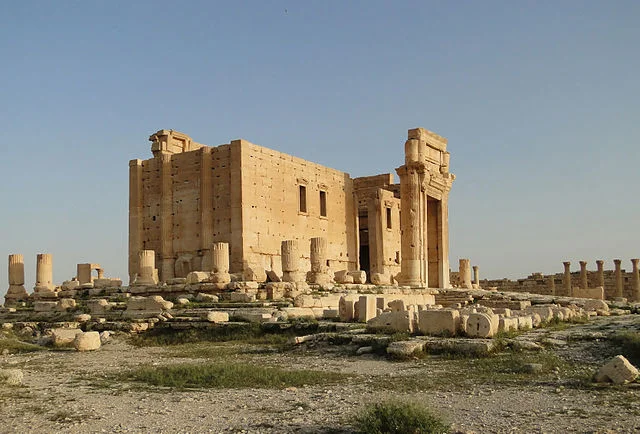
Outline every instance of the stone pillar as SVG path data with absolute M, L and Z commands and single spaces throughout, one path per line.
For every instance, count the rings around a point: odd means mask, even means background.
M 104 269 L 100 268 L 98 268 L 97 271 L 97 278 L 99 279 L 103 279 L 104 277 Z
M 44 290 L 54 290 L 53 279 L 53 273 L 52 254 L 48 254 L 38 254 L 37 257 L 36 278 L 35 291 Z
M 572 292 L 571 275 L 570 267 L 571 263 L 567 261 L 568 262 L 563 262 L 564 268 L 564 292 L 566 292 L 562 295 L 568 296 L 572 296 Z
M 603 287 L 604 289 L 604 261 L 602 260 L 597 260 L 596 262 L 597 266 L 596 281 L 596 287 Z
M 281 256 L 283 276 L 282 280 L 286 282 L 299 282 L 304 281 L 299 271 L 300 267 L 300 252 L 297 240 L 285 240 L 281 242 Z
M 623 278 L 621 268 L 621 259 L 614 259 L 615 271 L 615 298 L 622 298 L 624 295 L 624 291 Z
M 24 286 L 24 259 L 22 254 L 13 254 L 8 256 L 8 275 L 9 287 L 5 296 L 5 305 L 10 305 L 20 301 L 28 300 L 28 294 Z
M 424 174 L 424 169 L 419 166 L 404 166 L 396 170 L 400 178 L 401 190 L 401 271 L 399 275 L 399 284 L 409 286 L 424 286 L 426 282 L 422 275 L 424 266 L 423 250 L 427 250 L 423 245 L 423 234 L 421 230 L 423 218 L 423 212 L 421 200 L 421 178 Z
M 156 256 L 154 250 L 141 250 L 139 253 L 139 272 L 134 284 L 139 286 L 150 285 L 157 285 L 158 281 L 158 274 L 155 263 Z
M 92 276 L 92 269 L 91 264 L 77 264 L 77 272 L 76 276 L 78 280 L 80 285 L 87 284 L 85 283 L 90 283 L 93 281 Z
M 479 268 L 477 265 L 472 267 L 473 269 L 473 284 L 479 287 Z
M 204 146 L 197 151 L 201 153 L 200 170 L 200 210 L 201 214 L 200 219 L 201 249 L 203 254 L 201 267 L 202 271 L 213 271 L 212 247 L 214 238 L 213 198 L 212 187 L 212 161 L 211 148 Z M 226 272 L 228 274 L 228 266 Z
M 217 273 L 229 273 L 229 244 L 225 242 L 217 242 L 212 244 L 212 272 Z
M 211 249 L 211 269 L 212 273 L 211 278 L 212 283 L 218 284 L 218 289 L 223 289 L 225 285 L 229 283 L 231 279 L 229 272 L 230 267 L 229 244 L 225 242 L 217 242 L 212 244 Z
M 329 267 L 327 266 L 328 252 L 327 254 L 328 246 L 328 240 L 324 237 L 318 237 L 310 239 L 310 251 L 311 271 L 308 276 L 309 283 L 319 284 L 320 285 L 328 283 L 332 281 L 332 277 L 329 273 Z
M 588 285 L 587 272 L 587 262 L 585 261 L 581 261 L 579 262 L 580 266 L 580 287 L 583 289 L 587 289 Z
M 315 273 L 322 273 L 326 272 L 328 268 L 326 263 L 327 259 L 328 240 L 324 237 L 316 237 L 310 239 L 310 251 L 311 271 Z
M 450 286 L 449 246 L 448 204 L 448 190 L 442 197 L 439 203 L 438 236 L 439 248 L 438 252 L 439 260 L 439 274 L 440 288 L 449 288 Z M 448 165 L 448 157 L 447 159 L 447 167 Z
M 552 295 L 556 295 L 555 280 L 555 275 L 551 275 L 548 279 L 549 283 L 550 293 Z
M 472 289 L 471 276 L 470 259 L 459 259 L 459 275 L 460 283 L 462 288 Z
M 165 282 L 175 276 L 175 261 L 173 249 L 173 198 L 171 162 L 171 154 L 159 154 L 160 166 L 161 196 L 160 200 L 161 204 L 160 209 L 160 229 L 161 233 L 160 240 L 160 280 Z
M 142 173 L 142 161 L 138 159 L 129 161 L 129 251 L 128 260 L 129 282 L 131 285 L 134 281 L 139 269 L 139 253 L 143 248 L 143 196 Z
M 640 274 L 638 266 L 640 259 L 631 259 L 632 265 L 632 275 L 633 301 L 637 302 L 640 301 Z

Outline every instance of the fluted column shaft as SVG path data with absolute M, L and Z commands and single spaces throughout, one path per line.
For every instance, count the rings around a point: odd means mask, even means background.
M 597 266 L 596 281 L 597 285 L 595 286 L 603 287 L 604 289 L 604 261 L 602 260 L 597 260 L 596 262 Z
M 316 237 L 310 239 L 310 253 L 311 271 L 315 273 L 323 273 L 327 271 L 327 258 L 328 242 L 325 237 Z
M 584 289 L 588 288 L 587 269 L 587 262 L 585 261 L 580 261 L 580 287 Z
M 564 295 L 568 296 L 572 296 L 572 291 L 571 274 L 570 267 L 571 263 L 569 262 L 563 262 L 564 268 L 564 287 L 565 293 Z
M 473 266 L 473 282 L 474 284 L 479 286 L 479 267 L 477 266 Z
M 615 297 L 620 298 L 624 297 L 624 289 L 622 273 L 621 268 L 621 259 L 614 259 L 615 271 Z
M 633 301 L 640 301 L 640 273 L 638 264 L 639 264 L 640 259 L 631 259 L 632 265 L 632 279 L 633 297 Z
M 229 244 L 225 242 L 217 242 L 212 244 L 212 272 L 217 273 L 229 273 Z
M 37 257 L 36 280 L 36 289 L 54 289 L 53 280 L 53 273 L 52 254 L 44 253 L 46 254 L 38 254 Z
M 462 288 L 466 288 L 471 289 L 472 287 L 471 278 L 471 274 L 470 259 L 459 259 L 459 275 L 461 286 Z

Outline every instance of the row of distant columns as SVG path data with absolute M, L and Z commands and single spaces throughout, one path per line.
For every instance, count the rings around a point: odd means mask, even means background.
M 624 284 L 620 259 L 614 259 L 615 272 L 615 297 L 622 298 L 624 293 Z M 640 299 L 640 276 L 639 265 L 640 259 L 631 259 L 632 267 L 632 287 L 635 299 Z M 568 296 L 572 295 L 571 273 L 570 268 L 571 262 L 563 261 L 564 269 L 564 288 Z M 587 261 L 580 261 L 580 287 L 585 289 L 588 287 L 587 270 Z M 597 260 L 596 286 L 604 287 L 604 261 Z M 556 288 L 552 277 L 552 290 Z

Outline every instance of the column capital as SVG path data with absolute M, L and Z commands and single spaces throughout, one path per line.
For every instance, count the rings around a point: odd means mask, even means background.
M 587 261 L 579 261 L 580 266 L 582 267 L 586 267 L 587 263 Z
M 613 261 L 616 266 L 620 266 L 622 261 L 620 260 L 622 259 L 614 259 Z

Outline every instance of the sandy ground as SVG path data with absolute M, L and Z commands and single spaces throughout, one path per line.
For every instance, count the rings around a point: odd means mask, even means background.
M 351 375 L 336 384 L 280 389 L 171 390 L 115 380 L 113 375 L 141 365 L 193 362 L 206 363 L 206 358 L 179 357 L 180 347 L 134 347 L 125 336 L 116 337 L 96 352 L 52 351 L 6 355 L 0 358 L 0 368 L 18 368 L 24 371 L 24 384 L 20 387 L 0 386 L 0 433 L 38 433 L 53 432 L 76 433 L 190 433 L 213 432 L 274 433 L 311 433 L 350 432 L 354 414 L 366 404 L 396 397 L 424 403 L 453 423 L 452 432 L 547 432 L 640 432 L 640 384 L 621 386 L 597 386 L 575 380 L 586 375 L 617 351 L 597 337 L 613 330 L 640 329 L 639 316 L 606 318 L 554 332 L 533 330 L 527 339 L 552 341 L 551 351 L 571 364 L 571 368 L 543 378 L 535 375 L 511 380 L 497 374 L 494 380 L 485 370 L 476 376 L 473 360 L 451 360 L 435 356 L 399 362 L 373 355 L 355 356 L 350 348 L 302 347 L 283 352 L 254 351 L 255 345 L 224 344 L 239 350 L 224 359 L 227 364 L 237 361 L 273 366 L 340 372 Z

